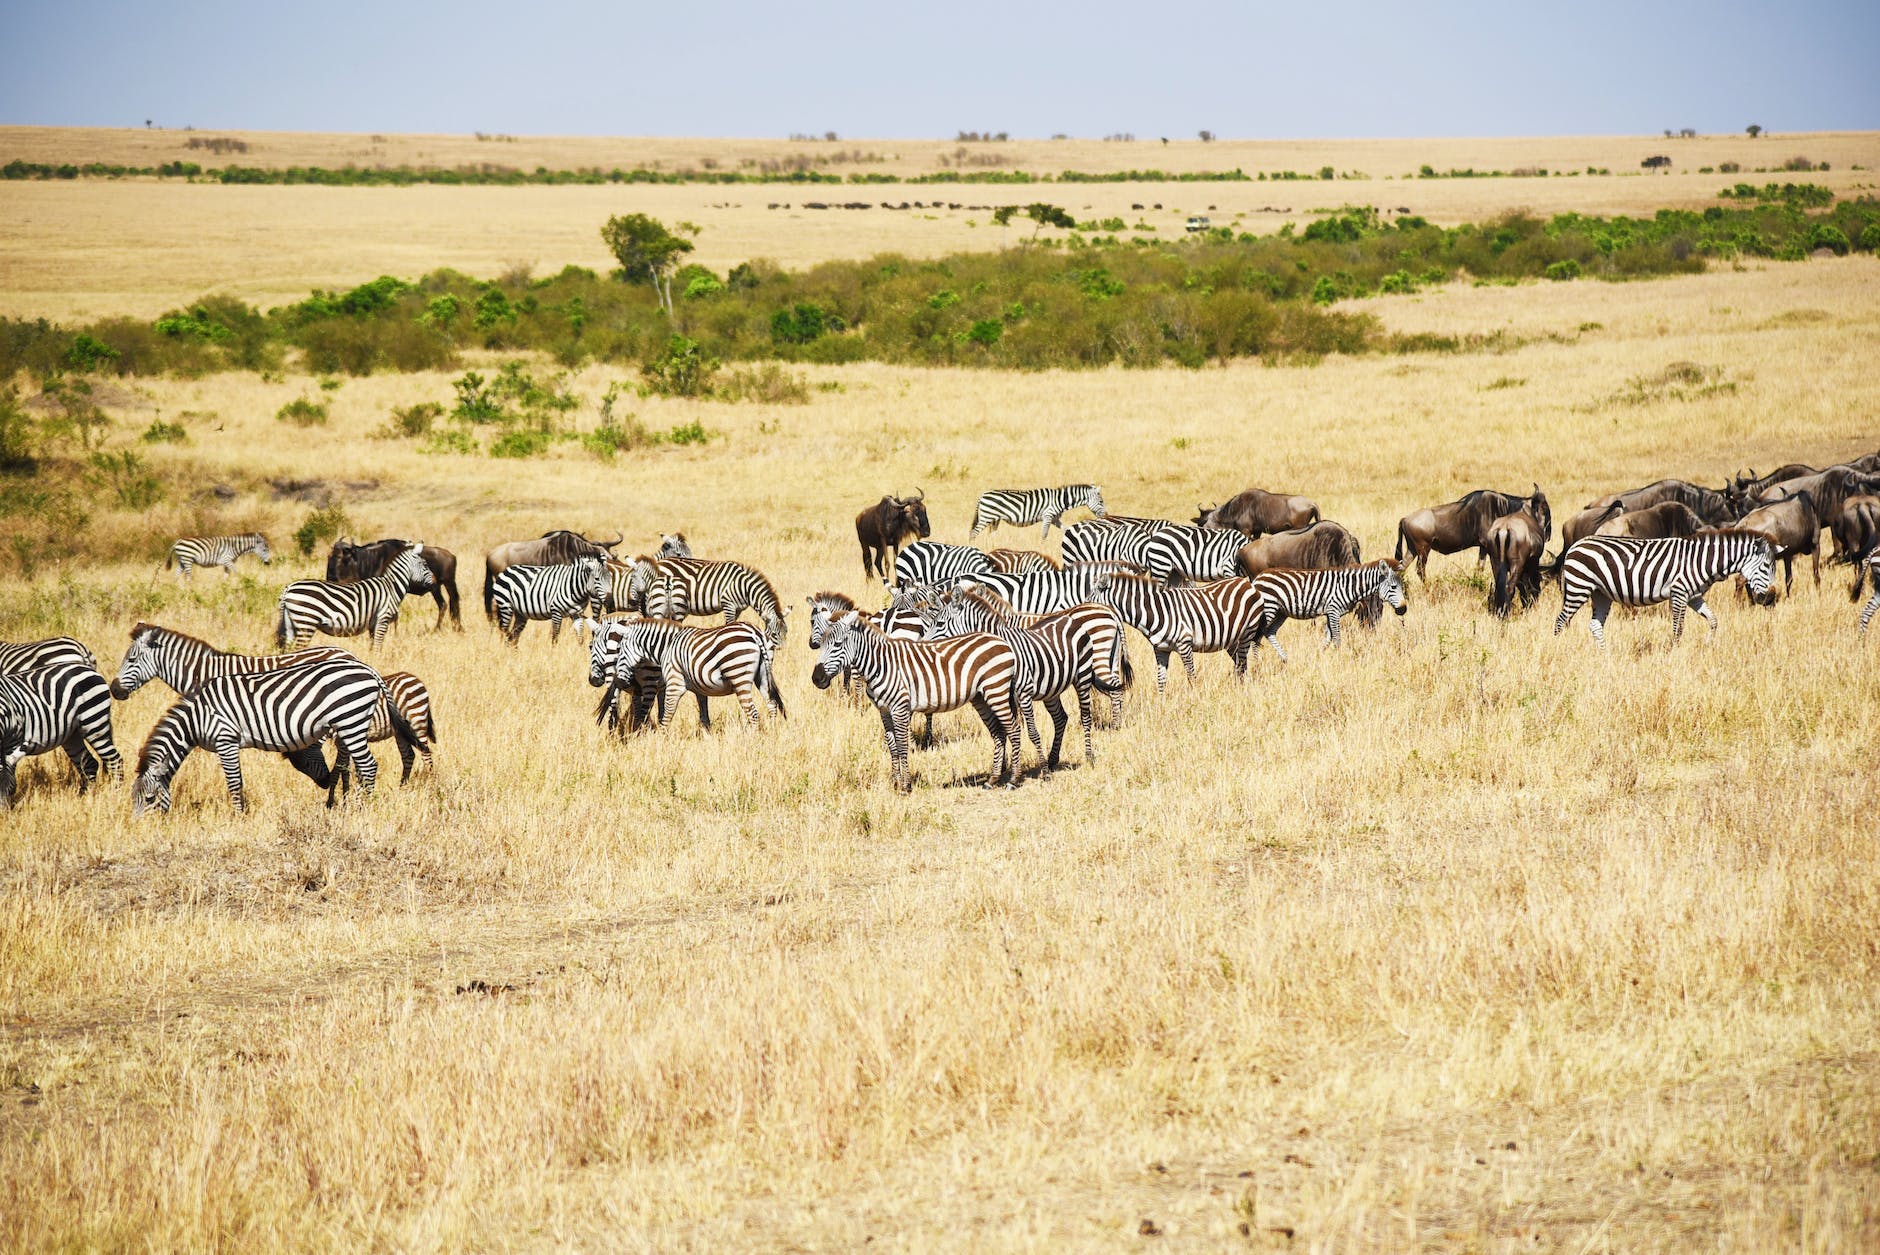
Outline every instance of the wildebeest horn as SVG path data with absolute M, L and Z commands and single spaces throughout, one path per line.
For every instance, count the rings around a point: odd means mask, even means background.
M 1540 491 L 1537 481 L 1533 483 L 1533 495 L 1537 497 L 1541 495 L 1541 489 Z
M 624 538 L 624 532 L 618 532 L 615 540 L 611 542 L 605 542 L 595 541 L 589 537 L 589 542 L 610 550 L 614 548 L 620 544 Z
M 924 487 L 917 487 L 917 495 L 916 499 L 923 501 L 925 496 Z

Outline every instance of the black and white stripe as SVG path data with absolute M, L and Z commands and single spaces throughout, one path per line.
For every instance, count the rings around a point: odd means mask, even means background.
M 1237 559 L 1240 551 L 1247 543 L 1247 537 L 1237 529 L 1204 527 L 1182 524 L 1171 524 L 1154 532 L 1144 545 L 1142 563 L 1153 577 L 1171 583 L 1224 579 L 1240 574 Z
M 377 764 L 368 747 L 368 732 L 375 708 L 387 692 L 379 675 L 357 659 L 342 658 L 266 672 L 229 675 L 212 679 L 170 708 L 158 721 L 142 748 L 133 793 L 134 814 L 152 805 L 167 812 L 171 804 L 170 782 L 192 749 L 205 748 L 219 759 L 235 810 L 246 810 L 239 754 L 246 747 L 280 752 L 294 767 L 327 791 L 331 807 L 336 787 L 346 782 L 346 766 L 356 769 L 362 789 L 370 796 L 377 778 Z M 338 761 L 329 769 L 321 747 L 329 735 L 338 743 Z
M 956 587 L 985 589 L 998 595 L 1018 613 L 1032 615 L 1049 614 L 1096 600 L 1100 582 L 1106 576 L 1120 574 L 1143 574 L 1145 569 L 1130 563 L 1113 560 L 1071 563 L 1059 569 L 1025 574 L 1000 573 L 964 575 L 954 581 Z
M 1407 610 L 1401 577 L 1401 564 L 1390 558 L 1350 567 L 1304 570 L 1280 568 L 1263 572 L 1251 581 L 1261 601 L 1263 618 L 1259 639 L 1272 639 L 1275 652 L 1283 661 L 1287 656 L 1273 635 L 1286 619 L 1325 618 L 1328 644 L 1336 647 L 1341 639 L 1340 622 L 1372 596 L 1391 605 L 1400 617 Z
M 1871 578 L 1872 594 L 1861 610 L 1859 622 L 1860 632 L 1864 634 L 1876 612 L 1880 610 L 1880 551 L 1874 551 L 1861 560 L 1863 578 Z M 1859 590 L 1858 582 L 1855 587 L 1856 596 Z
M 998 569 L 991 558 L 975 547 L 948 544 L 930 540 L 920 540 L 899 551 L 894 562 L 894 586 L 900 588 L 949 584 L 963 574 L 994 574 Z
M 280 595 L 275 639 L 283 648 L 304 649 L 316 631 L 335 636 L 352 636 L 369 632 L 372 646 L 380 645 L 388 628 L 397 620 L 402 601 L 408 593 L 424 593 L 435 587 L 435 575 L 421 557 L 422 542 L 413 542 L 377 576 L 353 582 L 306 580 L 291 582 Z
M 142 622 L 131 630 L 131 642 L 110 687 L 112 697 L 124 701 L 150 680 L 159 680 L 186 698 L 211 679 L 226 675 L 256 673 L 338 659 L 352 660 L 354 656 L 336 647 L 324 647 L 280 655 L 258 656 L 222 651 L 189 634 Z M 394 739 L 403 767 L 401 782 L 408 780 L 417 754 L 422 754 L 427 766 L 432 763 L 432 747 L 437 738 L 429 690 L 418 677 L 405 671 L 383 674 L 389 697 L 375 709 L 367 738 L 372 742 Z
M 1248 654 L 1260 629 L 1262 604 L 1248 579 L 1237 577 L 1201 585 L 1173 587 L 1147 576 L 1118 575 L 1105 578 L 1098 600 L 1114 608 L 1124 622 L 1144 636 L 1155 655 L 1158 694 L 1166 691 L 1169 654 L 1179 654 L 1189 679 L 1196 677 L 1194 655 L 1199 652 L 1228 652 L 1238 674 L 1245 675 Z
M 997 572 L 1011 574 L 1025 574 L 1049 572 L 1060 569 L 1060 563 L 1049 555 L 1038 551 L 1001 548 L 994 548 L 985 553 Z
M 19 761 L 62 748 L 79 773 L 81 792 L 96 780 L 101 765 L 116 780 L 122 778 L 122 761 L 113 741 L 110 694 L 101 675 L 91 666 L 67 661 L 0 677 L 0 810 L 11 805 Z
M 1065 530 L 1061 547 L 1064 564 L 1096 561 L 1119 560 L 1146 567 L 1149 540 L 1157 533 L 1173 525 L 1163 520 L 1134 519 L 1124 520 L 1111 518 L 1088 520 Z
M 852 612 L 831 623 L 811 677 L 818 688 L 826 688 L 839 675 L 851 671 L 863 681 L 869 697 L 880 713 L 895 788 L 910 789 L 909 736 L 912 713 L 945 712 L 971 703 L 994 741 L 993 769 L 988 784 L 1016 784 L 1019 729 L 1013 689 L 1018 663 L 1011 646 L 995 637 L 976 633 L 935 642 L 893 640 Z
M 634 562 L 630 595 L 635 607 L 650 617 L 676 620 L 722 614 L 725 624 L 734 623 L 745 608 L 754 609 L 775 641 L 783 641 L 787 628 L 784 610 L 770 581 L 760 571 L 736 561 L 689 558 L 641 559 Z
M 71 662 L 97 669 L 95 657 L 84 644 L 71 637 L 56 637 L 21 643 L 0 642 L 0 675 L 16 673 L 35 669 L 57 662 Z
M 619 691 L 632 691 L 634 698 L 626 730 L 633 731 L 646 716 L 645 703 L 650 697 L 657 705 L 659 727 L 668 727 L 685 691 L 696 695 L 701 725 L 710 728 L 708 698 L 734 695 L 751 725 L 759 724 L 761 702 L 785 716 L 785 707 L 774 677 L 775 639 L 752 624 L 735 623 L 713 628 L 697 628 L 662 619 L 612 620 L 598 630 L 590 644 L 590 685 L 607 685 L 601 710 L 612 710 Z
M 978 498 L 970 538 L 975 538 L 1002 523 L 1020 526 L 1042 523 L 1041 537 L 1047 537 L 1051 526 L 1061 526 L 1062 515 L 1082 505 L 1101 517 L 1106 513 L 1100 487 L 1092 484 L 1074 484 L 1055 488 L 1003 489 L 988 491 Z
M 551 643 L 557 640 L 564 620 L 585 617 L 607 597 L 609 589 L 607 573 L 602 558 L 582 557 L 570 564 L 510 566 L 495 578 L 491 588 L 491 601 L 499 628 L 511 646 L 515 645 L 528 621 L 545 619 L 550 623 Z
M 1554 630 L 1558 635 L 1584 603 L 1592 601 L 1590 631 L 1603 646 L 1604 622 L 1614 602 L 1632 607 L 1670 601 L 1674 640 L 1680 638 L 1687 608 L 1696 610 L 1716 630 L 1718 621 L 1705 602 L 1705 594 L 1716 581 L 1740 572 L 1753 595 L 1766 596 L 1772 580 L 1774 558 L 1771 543 L 1759 533 L 1729 529 L 1701 533 L 1687 538 L 1648 539 L 1597 535 L 1580 539 L 1567 550 L 1560 562 L 1563 602 Z
M 252 551 L 264 565 L 271 564 L 271 552 L 265 536 L 259 533 L 246 533 L 237 535 L 180 538 L 175 542 L 166 558 L 165 570 L 174 564 L 182 578 L 189 579 L 193 567 L 221 567 L 232 574 L 237 558 Z

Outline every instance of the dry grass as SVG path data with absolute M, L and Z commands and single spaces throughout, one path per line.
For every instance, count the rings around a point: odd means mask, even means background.
M 308 383 L 236 376 L 142 385 L 146 404 L 220 415 L 150 460 L 195 485 L 237 484 L 228 517 L 266 522 L 280 546 L 307 507 L 271 497 L 269 475 L 379 482 L 340 497 L 362 532 L 418 535 L 464 554 L 470 630 L 433 636 L 421 602 L 380 658 L 431 682 L 443 731 L 436 775 L 330 815 L 282 764 L 248 756 L 253 813 L 234 817 L 211 762 L 191 760 L 167 820 L 131 823 L 121 790 L 82 801 L 42 765 L 0 833 L 0 1243 L 19 1248 L 517 1247 L 1086 1249 L 1160 1240 L 1185 1249 L 1865 1249 L 1879 1227 L 1880 862 L 1871 838 L 1880 690 L 1839 581 L 1762 611 L 1718 595 L 1723 631 L 1672 647 L 1663 611 L 1616 619 L 1609 653 L 1549 630 L 1557 595 L 1505 627 L 1489 618 L 1466 558 L 1439 559 L 1408 615 L 1332 655 L 1293 625 L 1293 662 L 1236 685 L 1218 656 L 1161 700 L 1140 689 L 1097 765 L 997 795 L 962 785 L 989 761 L 976 722 L 948 717 L 909 797 L 891 795 L 874 713 L 810 689 L 800 626 L 784 649 L 787 724 L 608 741 L 592 726 L 581 651 L 533 627 L 509 654 L 475 611 L 476 557 L 491 542 L 561 524 L 627 531 L 629 547 L 683 525 L 701 551 L 753 561 L 794 601 L 825 585 L 865 593 L 846 519 L 879 492 L 926 486 L 940 536 L 957 540 L 982 487 L 1094 477 L 1119 511 L 1176 514 L 1250 483 L 1307 492 L 1383 553 L 1399 513 L 1479 484 L 1546 486 L 1558 509 L 1667 473 L 1714 481 L 1744 463 L 1830 459 L 1875 446 L 1880 266 L 1863 258 L 1638 284 L 1458 288 L 1378 305 L 1395 327 L 1511 331 L 1533 342 L 1503 355 L 1330 360 L 1314 368 L 1008 375 L 863 367 L 823 371 L 807 408 L 640 402 L 654 429 L 698 418 L 718 439 L 599 463 L 568 447 L 535 462 L 439 459 L 366 437 L 393 405 L 447 394 L 442 376 L 346 381 L 326 429 L 286 430 L 268 416 Z M 7 590 L 1 636 L 71 630 L 113 664 L 139 614 L 237 646 L 262 647 L 274 589 L 308 562 L 178 588 L 143 564 L 71 568 Z M 1680 360 L 1721 367 L 1736 391 L 1642 407 L 1613 401 L 1628 381 Z M 120 707 L 118 742 L 133 750 L 166 702 L 153 690 Z M 133 545 L 141 520 L 101 508 L 97 526 Z M 611 376 L 591 369 L 575 382 L 591 403 Z
M 153 316 L 207 291 L 226 291 L 267 306 L 301 298 L 310 286 L 347 287 L 385 272 L 408 277 L 445 265 L 483 276 L 523 263 L 545 273 L 570 264 L 611 266 L 597 231 L 610 214 L 637 210 L 703 225 L 695 260 L 719 270 L 760 255 L 793 267 L 889 251 L 921 256 L 995 247 L 1000 235 L 985 207 L 1049 199 L 1083 219 L 1116 216 L 1153 225 L 1159 238 L 1178 236 L 1188 213 L 1208 213 L 1216 224 L 1265 234 L 1351 202 L 1409 211 L 1446 224 L 1482 220 L 1517 207 L 1540 213 L 1648 214 L 1662 207 L 1715 205 L 1717 190 L 1742 179 L 1804 178 L 1847 192 L 1873 187 L 1880 162 L 1880 133 L 1861 132 L 1752 141 L 1740 136 L 1677 142 L 1631 137 L 1459 140 L 1171 143 L 1031 142 L 996 145 L 1018 169 L 1317 171 L 1322 165 L 1368 174 L 1369 181 L 1021 186 L 751 186 L 442 188 L 221 187 L 164 182 L 0 183 L 0 314 L 78 319 L 117 314 Z M 502 164 L 525 168 L 693 167 L 709 155 L 724 169 L 799 152 L 863 149 L 895 157 L 860 169 L 909 174 L 930 171 L 953 144 L 878 140 L 825 145 L 770 141 L 565 139 L 482 144 L 470 137 L 389 137 L 377 146 L 360 136 L 242 134 L 252 151 L 226 160 L 249 164 Z M 155 163 L 203 156 L 184 149 L 182 133 L 0 127 L 0 159 Z M 1610 168 L 1614 177 L 1404 180 L 1425 162 L 1436 168 Z M 1805 176 L 1701 175 L 1703 164 L 1775 165 L 1800 151 L 1833 170 Z M 956 203 L 960 209 L 805 211 L 803 201 Z M 1674 154 L 1676 174 L 1648 177 L 1637 172 L 1639 159 L 1658 150 Z

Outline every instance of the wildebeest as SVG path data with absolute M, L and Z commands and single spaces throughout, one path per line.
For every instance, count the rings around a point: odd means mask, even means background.
M 348 582 L 379 576 L 411 543 L 403 539 L 387 538 L 361 544 L 342 536 L 335 541 L 328 555 L 325 578 L 330 582 Z M 457 559 L 451 551 L 427 545 L 420 550 L 421 559 L 431 572 L 435 582 L 428 590 L 412 587 L 411 592 L 428 591 L 435 601 L 438 616 L 433 630 L 441 629 L 447 611 L 454 626 L 461 630 L 460 599 L 455 578 Z
M 1711 527 L 1727 526 L 1739 512 L 1734 506 L 1732 488 L 1713 490 L 1680 479 L 1664 479 L 1634 490 L 1605 496 L 1587 504 L 1586 510 L 1604 510 L 1616 501 L 1624 513 L 1641 510 L 1668 500 L 1679 501 L 1688 506 Z
M 1596 528 L 1593 534 L 1630 536 L 1644 538 L 1688 537 L 1705 528 L 1705 523 L 1689 507 L 1678 501 L 1667 501 L 1643 510 L 1614 514 Z
M 1241 547 L 1236 562 L 1241 573 L 1250 578 L 1274 569 L 1329 569 L 1361 565 L 1362 560 L 1360 541 L 1349 530 L 1333 520 L 1318 520 L 1306 526 L 1253 539 Z M 1383 612 L 1381 603 L 1376 597 L 1367 597 L 1358 604 L 1356 615 L 1361 626 L 1373 627 Z
M 1470 548 L 1476 548 L 1478 563 L 1487 556 L 1488 531 L 1495 520 L 1530 505 L 1537 514 L 1547 509 L 1545 496 L 1535 483 L 1533 495 L 1527 497 L 1485 489 L 1473 490 L 1454 502 L 1415 511 L 1399 520 L 1394 560 L 1403 561 L 1407 551 L 1415 556 L 1418 578 L 1426 583 L 1427 558 L 1431 552 L 1451 554 Z
M 1524 608 L 1532 605 L 1539 595 L 1542 581 L 1542 553 L 1551 536 L 1551 513 L 1545 498 L 1537 489 L 1535 496 L 1518 509 L 1493 521 L 1488 530 L 1486 544 L 1494 579 L 1491 607 L 1496 615 L 1506 618 L 1517 595 Z
M 1835 550 L 1834 559 L 1861 566 L 1880 543 L 1880 495 L 1860 494 L 1847 499 L 1838 514 L 1828 521 Z M 1857 579 L 1853 592 L 1855 599 L 1859 596 L 1861 581 Z
M 512 565 L 566 565 L 582 557 L 610 558 L 613 549 L 625 538 L 622 532 L 612 542 L 597 542 L 575 532 L 562 529 L 547 532 L 535 540 L 507 542 L 493 547 L 486 557 L 486 577 L 483 594 L 486 616 L 493 620 L 492 590 L 495 578 Z
M 1249 489 L 1214 507 L 1200 506 L 1193 521 L 1196 526 L 1230 528 L 1241 531 L 1251 539 L 1267 534 L 1303 528 L 1320 520 L 1320 512 L 1316 504 L 1306 497 Z
M 1809 554 L 1813 560 L 1814 583 L 1819 587 L 1820 579 L 1819 537 L 1822 525 L 1821 515 L 1812 493 L 1803 489 L 1792 496 L 1754 509 L 1734 525 L 1738 529 L 1756 532 L 1768 538 L 1774 550 L 1774 556 L 1782 560 L 1785 574 L 1784 593 L 1791 591 L 1793 558 L 1799 554 Z
M 920 489 L 914 497 L 905 498 L 885 496 L 875 505 L 866 508 L 856 515 L 855 527 L 862 554 L 864 573 L 887 580 L 902 544 L 908 540 L 929 538 L 931 532 L 927 510 L 924 501 L 924 489 Z
M 1839 514 L 1844 503 L 1852 496 L 1880 491 L 1880 475 L 1866 474 L 1848 465 L 1837 465 L 1807 476 L 1798 477 L 1773 486 L 1760 497 L 1760 504 L 1766 505 L 1805 492 L 1813 498 L 1821 527 Z
M 1815 474 L 1818 468 L 1798 463 L 1785 465 L 1764 476 L 1757 476 L 1752 467 L 1746 474 L 1733 477 L 1732 485 L 1737 492 L 1750 499 L 1757 498 L 1773 485 L 1804 476 Z

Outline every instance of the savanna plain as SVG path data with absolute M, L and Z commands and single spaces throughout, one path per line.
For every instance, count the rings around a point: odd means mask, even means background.
M 1285 627 L 1289 665 L 1261 650 L 1244 682 L 1215 654 L 1158 698 L 1140 639 L 1123 727 L 1098 730 L 1097 757 L 1006 792 L 981 789 L 990 743 L 970 713 L 941 716 L 910 795 L 892 793 L 874 710 L 811 685 L 802 611 L 778 654 L 789 716 L 748 731 L 727 702 L 701 733 L 688 702 L 669 731 L 619 740 L 594 725 L 585 649 L 534 624 L 509 651 L 480 610 L 481 555 L 491 544 L 567 525 L 648 551 L 666 530 L 767 571 L 788 604 L 829 587 L 871 603 L 850 520 L 881 493 L 925 489 L 938 539 L 962 542 L 980 490 L 1093 479 L 1116 512 L 1184 518 L 1248 485 L 1305 493 L 1384 556 L 1400 515 L 1480 486 L 1548 492 L 1558 519 L 1600 494 L 1675 475 L 1704 483 L 1793 460 L 1823 465 L 1880 447 L 1880 263 L 1856 257 L 1738 264 L 1638 283 L 1454 284 L 1362 303 L 1391 330 L 1492 336 L 1493 352 L 1383 354 L 1225 367 L 1033 373 L 810 365 L 802 405 L 631 398 L 648 430 L 699 425 L 708 438 L 597 458 L 575 443 L 523 461 L 440 455 L 376 436 L 394 407 L 450 398 L 453 373 L 372 374 L 323 390 L 303 371 L 101 381 L 96 396 L 121 433 L 180 420 L 190 441 L 146 450 L 167 499 L 143 512 L 98 500 L 87 557 L 16 570 L 0 586 L 0 638 L 77 635 L 114 669 L 138 619 L 265 652 L 280 585 L 319 571 L 288 539 L 312 507 L 274 482 L 331 497 L 353 535 L 417 537 L 460 555 L 465 631 L 438 630 L 417 598 L 372 663 L 428 682 L 441 734 L 434 767 L 333 810 L 277 757 L 246 755 L 251 811 L 236 816 L 212 760 L 191 758 L 168 816 L 133 819 L 124 787 L 77 796 L 65 767 L 33 759 L 0 830 L 0 1242 L 17 1249 L 1061 1249 L 1868 1250 L 1880 1234 L 1880 862 L 1873 845 L 1880 682 L 1839 566 L 1764 609 L 1717 588 L 1718 633 L 1695 622 L 1675 646 L 1664 609 L 1615 614 L 1603 653 L 1579 621 L 1555 638 L 1558 586 L 1504 624 L 1469 556 L 1435 557 L 1407 612 L 1327 649 L 1314 623 Z M 254 527 L 274 539 L 276 563 L 179 581 L 158 567 L 173 535 Z M 265 188 L 368 256 L 344 281 L 371 279 L 396 231 L 348 221 L 379 190 Z M 197 295 L 75 248 L 60 284 L 168 307 Z M 129 759 L 168 701 L 155 685 L 116 707 L 117 743 Z M 629 368 L 587 364 L 568 375 L 585 426 Z M 303 430 L 273 417 L 296 396 L 323 397 L 330 421 Z M 641 207 L 636 189 L 610 189 L 599 215 Z M 112 198 L 199 190 L 100 183 Z M 495 188 L 457 202 L 466 234 Z M 36 246 L 1 226 L 11 267 Z M 427 213 L 451 214 L 447 189 L 421 189 Z

